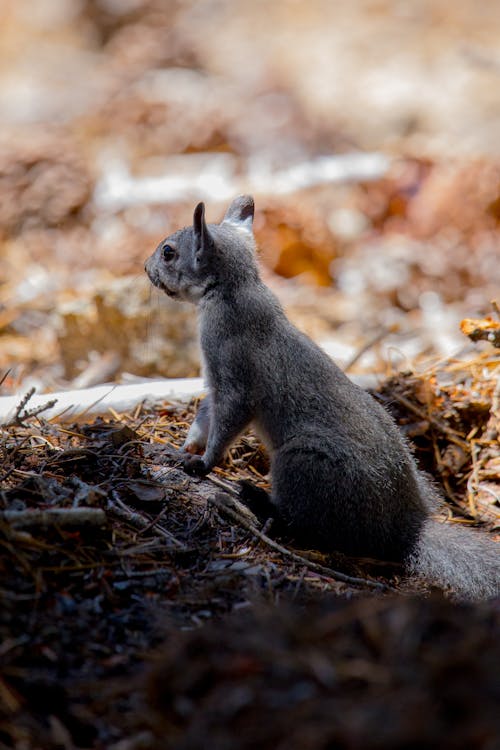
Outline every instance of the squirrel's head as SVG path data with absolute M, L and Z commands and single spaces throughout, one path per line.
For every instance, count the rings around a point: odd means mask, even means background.
M 146 262 L 145 269 L 152 283 L 172 297 L 198 303 L 211 292 L 219 290 L 224 294 L 249 280 L 259 278 L 255 255 L 255 245 L 252 228 L 254 209 L 253 197 L 243 194 L 232 202 L 220 224 L 205 224 L 205 204 L 199 203 L 194 210 L 193 225 L 179 230 L 162 241 Z

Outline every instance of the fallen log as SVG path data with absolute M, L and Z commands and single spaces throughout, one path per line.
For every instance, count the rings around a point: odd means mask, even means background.
M 41 510 L 34 509 L 22 510 L 8 510 L 0 512 L 0 520 L 4 521 L 14 528 L 24 528 L 36 526 L 44 527 L 53 526 L 77 526 L 81 525 L 104 526 L 107 520 L 106 514 L 101 508 L 85 508 L 56 508 Z

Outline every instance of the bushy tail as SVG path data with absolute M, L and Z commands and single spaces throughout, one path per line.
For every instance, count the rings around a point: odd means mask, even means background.
M 500 596 L 500 546 L 474 530 L 449 524 L 442 524 L 429 518 L 424 524 L 418 544 L 407 566 L 410 573 L 423 577 L 428 581 L 442 588 L 451 589 L 462 599 L 484 599 Z

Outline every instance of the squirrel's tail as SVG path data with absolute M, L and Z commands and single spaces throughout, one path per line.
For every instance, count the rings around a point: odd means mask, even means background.
M 429 518 L 424 523 L 417 546 L 406 566 L 410 573 L 423 577 L 428 581 L 442 588 L 451 588 L 461 599 L 485 599 L 500 596 L 500 546 L 474 530 L 447 524 L 442 524 Z

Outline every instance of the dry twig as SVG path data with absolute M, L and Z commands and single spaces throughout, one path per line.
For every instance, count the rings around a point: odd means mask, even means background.
M 149 531 L 157 536 L 160 536 L 169 541 L 180 551 L 186 551 L 187 547 L 181 542 L 169 531 L 157 523 L 147 519 L 139 513 L 128 508 L 118 496 L 115 491 L 110 491 L 111 498 L 108 504 L 107 511 L 119 519 L 135 527 L 142 533 Z
M 30 409 L 26 409 L 27 404 L 31 401 L 36 389 L 33 387 L 27 391 L 15 408 L 14 415 L 3 424 L 2 427 L 7 428 L 11 426 L 25 426 L 25 422 L 29 419 L 37 416 L 53 408 L 57 402 L 57 399 L 53 399 L 45 402 L 39 403 Z
M 449 427 L 430 415 L 405 397 L 397 393 L 393 393 L 392 398 L 402 404 L 406 408 L 414 413 L 422 419 L 427 421 L 437 429 L 448 437 L 450 441 L 460 446 L 464 450 L 468 452 L 469 448 L 468 444 L 458 432 Z
M 274 540 L 258 529 L 247 518 L 247 514 L 239 513 L 234 502 L 234 498 L 230 498 L 229 504 L 227 496 L 222 493 L 218 493 L 210 498 L 210 502 L 217 507 L 217 509 L 224 513 L 239 524 L 246 530 L 270 547 L 282 555 L 295 561 L 305 566 L 312 571 L 350 585 L 372 588 L 384 591 L 391 591 L 391 587 L 376 581 L 350 576 L 322 565 L 314 562 L 288 549 Z

